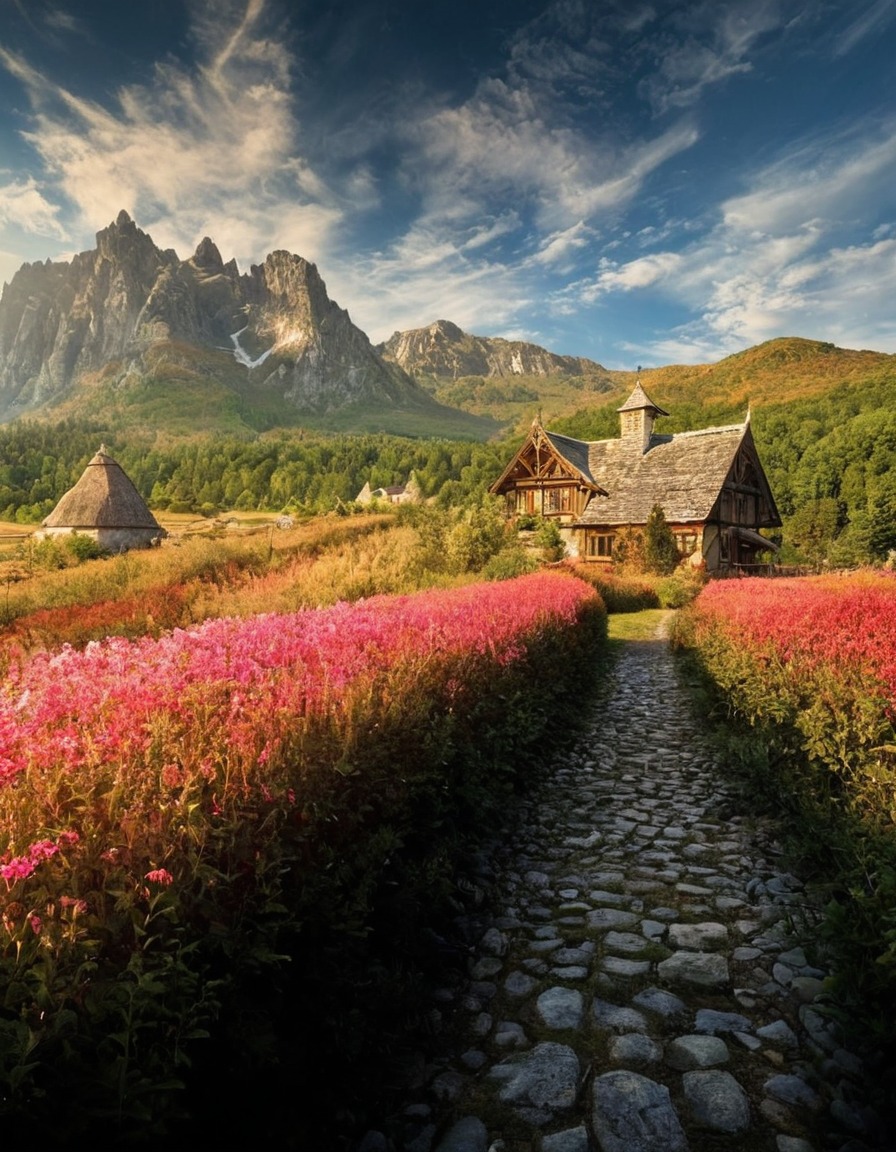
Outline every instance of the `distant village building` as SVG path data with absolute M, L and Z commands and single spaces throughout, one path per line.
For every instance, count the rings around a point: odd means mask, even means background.
M 648 397 L 640 383 L 620 409 L 620 435 L 617 439 L 588 442 L 546 431 L 536 419 L 527 438 L 490 491 L 506 498 L 508 515 L 536 514 L 555 519 L 571 555 L 610 566 L 619 533 L 626 529 L 643 528 L 653 507 L 660 504 L 682 556 L 712 572 L 750 569 L 761 552 L 777 551 L 777 546 L 760 534 L 758 529 L 781 527 L 781 520 L 753 440 L 748 413 L 742 424 L 664 435 L 652 431 L 657 416 L 669 415 Z
M 395 485 L 371 490 L 368 480 L 355 499 L 357 503 L 368 504 L 377 500 L 398 505 L 408 503 L 418 503 L 422 501 L 422 494 L 415 473 L 411 472 L 406 485 Z
M 35 534 L 37 539 L 77 532 L 95 539 L 101 548 L 115 552 L 154 545 L 167 534 L 156 520 L 130 479 L 119 464 L 107 453 L 104 444 L 89 463 L 75 486 L 66 492 Z

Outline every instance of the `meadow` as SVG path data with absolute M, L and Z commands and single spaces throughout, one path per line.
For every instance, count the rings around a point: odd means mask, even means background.
M 160 549 L 37 572 L 9 586 L 0 695 L 0 827 L 3 831 L 0 1044 L 0 1092 L 5 1131 L 68 1148 L 102 1131 L 107 1146 L 148 1144 L 165 1137 L 270 1139 L 286 1149 L 334 1139 L 334 1115 L 349 1129 L 377 1087 L 370 1052 L 383 1076 L 407 1035 L 423 1024 L 425 972 L 464 899 L 461 878 L 483 833 L 494 834 L 512 797 L 543 759 L 545 742 L 558 740 L 575 724 L 574 703 L 598 674 L 607 612 L 594 588 L 560 569 L 489 581 L 465 562 L 489 553 L 469 546 L 492 529 L 461 518 L 414 524 L 395 516 L 322 519 L 293 530 L 186 538 Z M 444 571 L 426 569 L 426 556 L 446 539 Z M 236 1119 L 221 1101 L 252 1100 Z M 294 1086 L 314 1080 L 323 1087 L 311 1097 Z M 508 556 L 505 540 L 493 538 L 492 554 Z
M 764 802 L 779 821 L 789 852 L 815 883 L 826 904 L 817 944 L 833 958 L 836 974 L 831 1008 L 867 1042 L 896 1051 L 896 711 L 896 575 L 883 569 L 796 579 L 721 581 L 710 583 L 676 622 L 677 643 L 691 654 L 715 693 L 725 756 L 753 803 Z

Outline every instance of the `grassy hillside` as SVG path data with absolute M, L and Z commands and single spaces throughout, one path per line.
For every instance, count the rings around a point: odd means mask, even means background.
M 72 392 L 51 405 L 28 415 L 32 419 L 58 422 L 62 420 L 99 421 L 111 429 L 126 429 L 130 435 L 185 437 L 199 433 L 248 437 L 268 430 L 300 428 L 333 432 L 359 433 L 380 432 L 410 436 L 448 436 L 455 439 L 488 440 L 500 427 L 490 416 L 444 406 L 423 390 L 394 404 L 366 402 L 323 413 L 297 407 L 284 398 L 281 387 L 265 383 L 260 373 L 249 373 L 228 351 L 203 349 L 183 342 L 167 341 L 153 346 L 143 355 L 141 364 L 111 361 L 99 372 L 85 375 Z
M 772 340 L 711 364 L 666 366 L 634 372 L 608 370 L 592 377 L 515 377 L 511 379 L 466 378 L 448 382 L 421 379 L 440 401 L 486 415 L 520 434 L 540 410 L 545 425 L 588 439 L 614 435 L 618 423 L 614 410 L 627 398 L 639 378 L 648 395 L 671 412 L 663 427 L 668 431 L 742 419 L 749 405 L 754 409 L 819 398 L 836 388 L 848 387 L 859 395 L 896 386 L 896 355 L 836 348 L 833 344 L 797 338 Z

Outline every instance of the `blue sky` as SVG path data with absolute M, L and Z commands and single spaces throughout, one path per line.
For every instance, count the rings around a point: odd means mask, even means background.
M 800 336 L 896 353 L 896 0 L 554 0 L 158 0 L 140 5 L 113 0 L 0 0 L 0 241 L 0 281 L 8 281 L 25 260 L 61 259 L 95 246 L 95 234 L 125 209 L 156 242 L 187 258 L 205 234 L 244 271 L 279 247 L 316 262 L 331 295 L 375 342 L 442 317 L 476 334 L 528 339 L 557 352 L 587 356 L 613 368 L 708 362 L 777 336 Z

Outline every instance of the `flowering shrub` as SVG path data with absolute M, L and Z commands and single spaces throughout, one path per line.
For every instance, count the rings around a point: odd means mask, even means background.
M 0 693 L 0 826 L 6 839 L 0 870 L 7 887 L 0 956 L 17 990 L 0 1014 L 0 1081 L 17 1114 L 76 1131 L 69 1109 L 76 1098 L 87 1113 L 113 1109 L 123 1124 L 138 1124 L 173 1107 L 171 1091 L 146 1089 L 187 1077 L 192 1050 L 220 1015 L 228 1020 L 262 973 L 267 1026 L 279 1015 L 313 1037 L 309 1016 L 296 1020 L 299 1004 L 309 1013 L 362 977 L 399 901 L 418 900 L 405 932 L 418 931 L 428 897 L 424 889 L 444 845 L 497 813 L 539 739 L 571 718 L 565 709 L 594 670 L 596 647 L 605 631 L 605 609 L 593 589 L 563 573 L 542 573 L 511 580 L 278 615 L 210 620 L 192 629 L 134 641 L 117 637 L 14 661 Z M 310 1040 L 289 1071 L 321 1056 Z M 68 1075 L 65 1093 L 50 1091 Z
M 881 1021 L 892 1020 L 896 996 L 896 588 L 896 578 L 890 572 L 868 571 L 853 574 L 791 579 L 757 579 L 711 582 L 679 620 L 677 640 L 693 651 L 734 715 L 750 724 L 750 735 L 741 745 L 743 765 L 753 770 L 760 792 L 800 818 L 790 826 L 799 850 L 827 880 L 836 896 L 829 910 L 828 930 L 841 959 L 841 980 L 849 985 L 849 992 Z
M 610 614 L 642 611 L 641 610 L 660 607 L 660 600 L 653 586 L 645 580 L 618 574 L 611 571 L 600 571 L 594 564 L 584 563 L 573 563 L 569 566 L 576 576 L 592 585 L 599 592 Z

